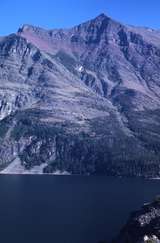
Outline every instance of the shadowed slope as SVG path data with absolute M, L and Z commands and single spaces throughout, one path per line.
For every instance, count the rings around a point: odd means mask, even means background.
M 159 45 L 160 35 L 158 31 L 142 28 L 138 28 L 122 25 L 101 13 L 97 18 L 70 29 L 62 30 L 46 30 L 28 25 L 24 25 L 17 33 L 0 39 L 0 97 L 1 104 L 0 108 L 2 149 L 0 150 L 2 168 L 13 160 L 19 157 L 22 164 L 28 169 L 38 164 L 49 163 L 44 172 L 52 172 L 56 170 L 66 170 L 72 173 L 101 173 L 113 175 L 159 175 L 159 119 L 160 87 L 159 83 L 160 69 L 160 49 Z

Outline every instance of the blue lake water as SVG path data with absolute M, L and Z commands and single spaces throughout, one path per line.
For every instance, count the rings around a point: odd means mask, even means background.
M 128 179 L 122 179 L 105 177 L 65 176 L 38 176 L 0 175 L 0 242 L 5 243 L 96 243 L 100 240 L 107 240 L 109 243 L 111 239 L 117 233 L 128 217 L 130 212 L 139 208 L 145 202 L 152 200 L 158 194 L 160 194 L 160 180 Z

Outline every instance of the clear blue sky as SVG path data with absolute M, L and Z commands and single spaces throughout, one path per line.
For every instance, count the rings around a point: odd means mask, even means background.
M 48 28 L 70 27 L 80 23 L 96 16 L 101 13 L 105 13 L 115 19 L 128 24 L 138 25 L 142 26 L 146 26 L 160 29 L 160 0 L 0 0 L 0 36 L 5 35 L 11 33 L 16 32 L 19 27 L 24 24 L 30 24 Z

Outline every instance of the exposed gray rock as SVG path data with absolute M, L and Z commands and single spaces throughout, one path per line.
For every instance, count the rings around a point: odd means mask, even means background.
M 111 175 L 136 176 L 160 176 L 160 112 L 159 108 L 160 102 L 160 31 L 123 25 L 102 14 L 96 18 L 71 29 L 47 30 L 25 24 L 17 33 L 0 39 L 0 152 L 1 158 L 0 162 L 1 168 L 4 168 L 14 160 L 20 158 L 22 166 L 27 169 L 31 169 L 35 166 L 48 163 L 43 172 L 49 173 L 58 170 L 78 174 L 94 174 L 101 173 Z

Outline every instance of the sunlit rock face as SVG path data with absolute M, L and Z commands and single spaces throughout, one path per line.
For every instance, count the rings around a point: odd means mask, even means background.
M 159 176 L 160 146 L 160 112 L 159 108 L 160 102 L 160 32 L 146 28 L 139 28 L 125 25 L 113 20 L 102 13 L 96 18 L 69 29 L 45 30 L 41 28 L 29 25 L 22 26 L 17 33 L 0 38 L 0 153 L 1 157 L 0 168 L 4 169 L 17 159 L 25 170 L 31 170 L 35 167 L 40 166 L 42 172 L 51 173 L 58 171 L 73 174 L 100 174 L 130 176 Z M 13 171 L 17 167 L 13 166 Z

